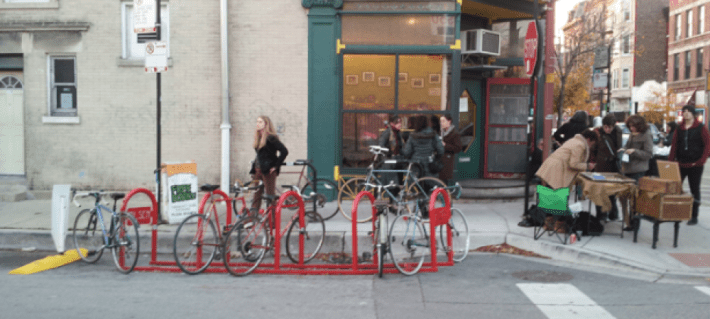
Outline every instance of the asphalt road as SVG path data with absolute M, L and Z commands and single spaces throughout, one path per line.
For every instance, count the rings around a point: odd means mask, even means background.
M 126 276 L 115 271 L 110 256 L 104 256 L 95 266 L 77 262 L 55 269 L 31 275 L 8 275 L 11 270 L 49 254 L 0 251 L 0 318 L 89 318 L 192 318 L 212 316 L 239 318 L 534 318 L 705 318 L 710 307 L 710 285 L 661 284 L 565 268 L 528 258 L 506 255 L 472 254 L 461 264 L 441 268 L 438 273 L 424 273 L 409 277 L 393 274 L 380 279 L 375 276 L 316 276 L 252 275 L 242 278 L 233 277 L 226 274 L 203 274 L 191 276 L 180 273 L 157 273 L 135 272 Z

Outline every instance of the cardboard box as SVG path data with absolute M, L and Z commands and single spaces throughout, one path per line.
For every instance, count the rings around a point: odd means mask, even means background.
M 686 194 L 675 195 L 650 192 L 644 190 L 640 190 L 636 199 L 636 203 L 635 208 L 638 213 L 658 219 L 660 221 L 676 221 L 689 220 L 692 215 L 692 208 L 694 199 L 692 195 Z
M 692 209 L 694 198 L 689 194 L 682 194 L 680 170 L 677 162 L 664 161 L 658 160 L 657 162 L 660 178 L 656 179 L 647 179 L 643 188 L 641 182 L 643 178 L 639 180 L 639 191 L 636 200 L 636 212 L 655 218 L 661 221 L 674 221 L 689 220 L 692 215 Z M 676 186 L 678 190 L 677 193 L 653 191 L 654 190 L 671 190 L 675 191 Z
M 639 179 L 638 188 L 645 191 L 657 193 L 672 194 L 681 194 L 682 192 L 681 182 L 673 180 L 668 179 L 664 179 L 656 177 L 643 177 Z

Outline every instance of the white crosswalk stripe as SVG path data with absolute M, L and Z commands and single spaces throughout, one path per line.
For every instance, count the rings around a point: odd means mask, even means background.
M 710 287 L 704 286 L 696 286 L 695 288 L 700 291 L 710 296 Z
M 518 287 L 549 319 L 562 319 L 581 318 L 598 319 L 615 318 L 602 307 L 597 304 L 590 298 L 571 284 L 553 284 L 531 283 L 518 283 Z

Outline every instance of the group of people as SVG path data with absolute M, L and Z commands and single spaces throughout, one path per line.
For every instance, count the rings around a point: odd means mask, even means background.
M 622 131 L 616 124 L 616 117 L 610 114 L 602 118 L 602 126 L 591 130 L 587 124 L 587 114 L 579 110 L 571 120 L 560 127 L 554 135 L 555 143 L 560 146 L 540 165 L 535 174 L 543 184 L 554 189 L 568 187 L 572 184 L 577 173 L 586 171 L 603 172 L 618 172 L 637 181 L 649 171 L 649 161 L 653 159 L 653 136 L 646 121 L 641 115 L 633 115 L 627 118 L 625 122 L 631 133 L 625 145 L 622 145 Z M 696 117 L 695 106 L 685 105 L 682 109 L 682 123 L 679 125 L 671 124 L 671 130 L 663 143 L 672 146 L 667 160 L 679 162 L 682 183 L 687 176 L 694 201 L 691 218 L 687 225 L 696 225 L 700 200 L 700 183 L 704 165 L 710 154 L 710 132 Z M 617 220 L 619 215 L 615 197 L 611 195 L 612 209 L 608 212 L 602 212 L 602 208 L 597 205 L 597 216 L 604 219 Z M 629 210 L 624 200 L 621 204 L 625 222 L 624 231 L 633 230 L 628 217 Z M 528 226 L 532 223 L 526 215 L 519 226 Z
M 438 173 L 438 177 L 447 184 L 453 179 L 453 173 L 455 154 L 462 150 L 459 134 L 452 123 L 452 118 L 450 114 L 446 114 L 440 118 L 431 116 L 431 126 L 428 117 L 421 115 L 409 117 L 409 125 L 413 132 L 409 134 L 406 143 L 402 129 L 402 119 L 396 115 L 391 115 L 386 128 L 378 140 L 379 145 L 390 149 L 390 155 L 409 159 L 420 164 L 423 170 L 422 176 L 434 176 Z M 261 202 L 264 192 L 269 195 L 275 195 L 276 179 L 280 172 L 280 168 L 288 154 L 288 150 L 279 139 L 272 122 L 266 115 L 257 117 L 253 146 L 257 154 L 249 173 L 254 181 L 261 181 L 264 186 L 255 192 L 251 207 L 252 211 L 258 211 L 261 206 Z M 432 172 L 429 167 L 429 163 L 434 160 L 443 161 L 443 167 L 440 172 Z M 438 126 L 435 133 L 434 126 Z
M 416 115 L 409 118 L 408 123 L 412 132 L 406 136 L 402 130 L 402 119 L 397 115 L 390 115 L 388 120 L 387 127 L 378 138 L 378 145 L 390 149 L 389 157 L 408 159 L 421 165 L 422 171 L 422 176 L 437 176 L 447 185 L 453 178 L 454 161 L 456 153 L 462 150 L 460 136 L 453 124 L 453 119 L 450 114 L 446 114 L 439 118 L 433 115 L 430 119 L 423 115 Z M 429 165 L 433 161 L 440 161 L 444 164 L 440 172 L 432 172 Z

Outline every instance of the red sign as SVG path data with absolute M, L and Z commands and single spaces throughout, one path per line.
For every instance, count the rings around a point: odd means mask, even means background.
M 531 21 L 528 26 L 524 44 L 524 61 L 526 74 L 532 77 L 535 66 L 537 60 L 538 36 L 537 26 L 535 21 Z

